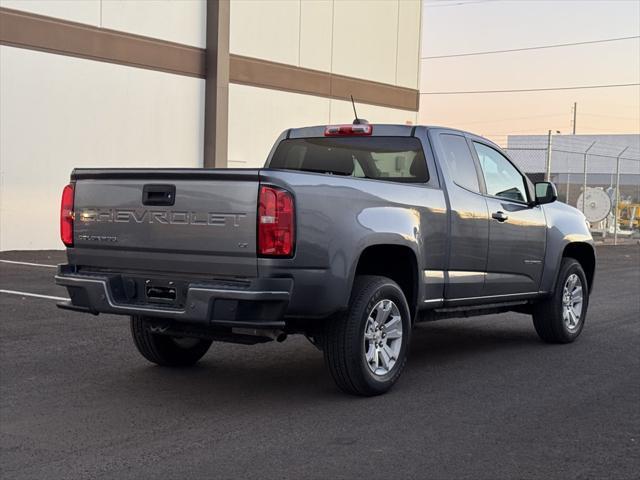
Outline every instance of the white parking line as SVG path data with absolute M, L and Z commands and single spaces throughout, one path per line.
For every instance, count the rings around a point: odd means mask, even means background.
M 0 289 L 0 293 L 30 297 L 40 298 L 59 301 L 65 301 L 70 300 L 69 298 L 37 294 L 26 292 L 8 290 Z
M 33 266 L 51 268 L 57 268 L 57 265 L 42 264 L 36 263 L 24 262 L 16 261 L 4 260 L 0 259 L 0 263 L 15 264 L 20 265 Z

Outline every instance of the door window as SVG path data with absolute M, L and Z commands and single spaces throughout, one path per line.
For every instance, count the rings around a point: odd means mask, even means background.
M 496 150 L 481 143 L 474 142 L 474 146 L 477 153 L 485 181 L 487 193 L 489 195 L 522 202 L 527 202 L 527 196 L 524 178 L 508 159 Z
M 459 135 L 447 134 L 440 134 L 441 145 L 445 151 L 445 157 L 454 182 L 459 186 L 474 192 L 479 192 L 478 176 L 469 147 L 465 138 Z

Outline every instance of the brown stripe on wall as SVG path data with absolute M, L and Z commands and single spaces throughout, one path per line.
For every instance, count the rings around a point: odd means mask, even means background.
M 419 91 L 412 89 L 355 78 L 337 75 L 333 74 L 331 80 L 331 94 L 332 98 L 349 100 L 351 95 L 360 102 L 400 109 L 414 111 L 418 111 L 419 107 Z
M 332 98 L 347 100 L 351 94 L 359 102 L 413 111 L 417 111 L 419 106 L 419 92 L 413 89 L 391 85 L 324 72 L 237 55 L 230 55 L 230 67 L 229 72 L 230 82 Z
M 0 44 L 131 66 L 202 78 L 206 77 L 205 64 L 205 53 L 203 49 L 152 38 L 90 26 L 68 21 L 0 7 Z
M 331 73 L 302 69 L 292 65 L 281 64 L 259 59 L 240 56 L 231 54 L 230 59 L 229 77 L 231 82 L 249 85 L 283 90 L 327 97 L 331 97 L 330 81 Z

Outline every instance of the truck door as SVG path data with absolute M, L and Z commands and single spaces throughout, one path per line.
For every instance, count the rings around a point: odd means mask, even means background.
M 488 254 L 489 220 L 486 199 L 481 193 L 478 170 L 465 136 L 443 130 L 431 130 L 430 134 L 435 137 L 433 142 L 439 159 L 439 163 L 443 170 L 449 205 L 449 219 L 450 225 L 449 242 L 450 246 L 448 268 L 444 273 L 445 278 L 445 299 L 449 300 L 482 296 Z
M 531 206 L 525 177 L 510 161 L 506 156 L 491 146 L 473 139 L 471 143 L 481 169 L 489 215 L 489 243 L 487 269 L 483 296 L 505 295 L 537 292 L 542 272 L 546 241 L 546 221 L 541 206 Z

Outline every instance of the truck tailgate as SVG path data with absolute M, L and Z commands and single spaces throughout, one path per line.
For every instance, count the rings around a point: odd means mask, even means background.
M 82 266 L 169 273 L 196 273 L 214 276 L 254 277 L 257 273 L 256 246 L 256 223 L 259 170 L 218 170 L 186 169 L 175 170 L 115 169 L 98 170 L 83 169 L 73 171 L 72 179 L 75 183 L 75 205 L 74 248 L 68 250 L 70 262 Z

